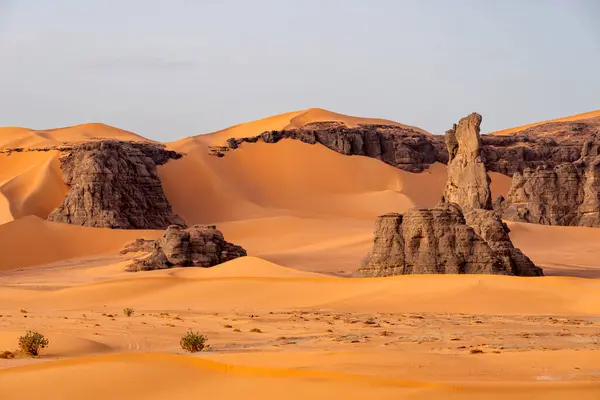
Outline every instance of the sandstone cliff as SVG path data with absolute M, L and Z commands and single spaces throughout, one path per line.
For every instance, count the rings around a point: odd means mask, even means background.
M 495 203 L 495 208 L 500 211 L 505 219 L 511 220 L 550 225 L 581 226 L 600 227 L 600 140 L 586 142 L 582 147 L 580 159 L 572 163 L 563 163 L 553 167 L 541 166 L 534 169 L 527 169 L 522 173 L 516 173 L 506 200 L 501 199 Z
M 319 143 L 339 153 L 349 155 L 361 155 L 375 158 L 398 168 L 412 172 L 421 172 L 434 162 L 447 163 L 449 156 L 442 136 L 424 134 L 411 129 L 388 125 L 360 125 L 352 129 L 341 122 L 331 121 L 307 124 L 303 128 L 278 131 L 268 131 L 256 136 L 243 138 L 231 138 L 222 146 L 213 146 L 210 150 L 211 154 L 221 157 L 228 151 L 236 149 L 243 143 L 253 143 L 259 141 L 275 143 L 282 139 L 300 140 L 310 144 Z M 481 157 L 488 171 L 498 172 L 512 177 L 514 173 L 542 165 L 553 166 L 566 162 L 574 162 L 580 158 L 582 145 L 595 134 L 600 132 L 600 118 L 591 118 L 580 121 L 557 122 L 538 125 L 512 134 L 503 136 L 481 135 Z
M 366 256 L 357 272 L 358 276 L 375 277 L 409 274 L 498 274 L 528 276 L 542 275 L 542 270 L 536 267 L 519 250 L 514 248 L 508 237 L 508 228 L 499 220 L 490 220 L 488 210 L 476 210 L 477 215 L 472 215 L 472 222 L 477 224 L 477 230 L 468 225 L 458 205 L 451 203 L 442 203 L 431 209 L 412 209 L 403 214 L 389 213 L 378 218 L 375 224 L 374 242 L 372 250 Z M 477 231 L 487 237 L 487 242 Z
M 345 155 L 360 155 L 375 158 L 398 168 L 412 172 L 421 172 L 434 162 L 447 162 L 447 156 L 443 142 L 436 136 L 423 134 L 413 129 L 389 125 L 376 125 L 364 124 L 351 128 L 340 122 L 332 121 L 310 123 L 298 129 L 265 132 L 257 136 L 242 138 L 230 138 L 224 146 L 217 146 L 210 149 L 213 155 L 221 157 L 229 150 L 236 149 L 243 143 L 253 143 L 260 140 L 269 143 L 276 143 L 283 139 L 291 139 L 298 140 L 311 144 L 319 143 L 335 151 Z
M 165 163 L 170 159 L 180 158 L 181 154 L 166 150 L 161 146 L 155 144 L 106 140 L 85 143 L 59 149 L 67 153 L 61 159 L 61 168 L 64 181 L 70 188 L 62 204 L 48 216 L 48 220 L 84 226 L 126 229 L 163 229 L 173 224 L 184 225 L 183 221 L 173 213 L 170 205 L 164 193 L 157 172 L 157 166 Z
M 195 225 L 187 230 L 177 225 L 168 227 L 162 237 L 152 243 L 152 252 L 147 258 L 135 261 L 127 271 L 136 271 L 162 269 L 174 267 L 187 267 L 191 266 L 204 267 L 211 267 L 230 260 L 247 255 L 246 251 L 241 247 L 225 241 L 222 233 L 213 225 Z M 148 245 L 148 241 L 139 240 L 128 245 L 124 251 L 144 251 Z

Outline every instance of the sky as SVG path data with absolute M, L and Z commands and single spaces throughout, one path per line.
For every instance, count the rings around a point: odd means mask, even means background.
M 156 140 L 169 141 L 285 112 L 315 107 L 357 116 L 386 118 L 441 134 L 463 116 L 475 111 L 483 115 L 483 133 L 520 125 L 600 109 L 600 2 L 596 0 L 219 0 L 0 0 L 0 126 L 20 126 L 43 129 L 93 122 L 103 122 Z

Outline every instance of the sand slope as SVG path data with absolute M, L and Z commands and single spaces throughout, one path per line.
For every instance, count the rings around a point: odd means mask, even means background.
M 115 254 L 129 241 L 141 236 L 151 238 L 155 237 L 162 232 L 157 231 L 114 230 L 101 228 L 93 228 L 76 226 L 43 220 L 35 216 L 27 216 L 0 226 L 0 252 L 1 256 L 0 271 L 51 263 L 57 261 L 77 257 L 87 256 L 109 252 Z
M 11 148 L 23 148 L 55 146 L 65 142 L 69 142 L 73 143 L 87 141 L 100 138 L 107 139 L 142 141 L 149 141 L 149 140 L 137 134 L 104 124 L 100 123 L 89 123 L 69 127 L 43 130 L 36 130 L 18 127 L 0 127 L 0 149 Z
M 335 121 L 342 122 L 348 126 L 353 127 L 359 124 L 381 124 L 392 125 L 410 128 L 422 133 L 428 134 L 429 133 L 421 129 L 385 119 L 354 117 L 318 108 L 311 108 L 311 109 L 296 111 L 277 115 L 258 120 L 237 125 L 209 134 L 205 134 L 193 137 L 214 145 L 219 145 L 224 143 L 228 138 L 235 137 L 245 137 L 254 136 L 266 131 L 273 130 L 284 130 L 298 128 L 312 122 Z
M 535 126 L 547 123 L 556 122 L 563 122 L 583 120 L 589 118 L 600 117 L 600 110 L 595 110 L 597 111 L 592 111 L 561 118 L 554 119 L 520 126 L 516 127 L 493 132 L 488 133 L 494 135 L 509 135 L 526 129 Z

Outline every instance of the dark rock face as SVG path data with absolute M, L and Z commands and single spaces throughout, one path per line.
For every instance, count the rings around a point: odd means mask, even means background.
M 162 237 L 154 242 L 152 252 L 149 257 L 135 261 L 127 271 L 137 271 L 163 269 L 174 267 L 187 267 L 194 266 L 208 268 L 239 257 L 247 255 L 246 251 L 241 247 L 225 241 L 222 233 L 213 225 L 196 225 L 188 229 L 175 225 L 169 227 L 165 232 Z
M 212 155 L 222 157 L 230 150 L 238 148 L 242 143 L 253 143 L 260 141 L 275 143 L 282 139 L 295 139 L 311 144 L 319 143 L 339 153 L 349 155 L 362 155 L 378 159 L 388 164 L 410 172 L 420 172 L 436 161 L 446 164 L 449 159 L 443 137 L 435 135 L 426 135 L 411 129 L 388 125 L 361 125 L 351 129 L 339 121 L 309 123 L 300 129 L 265 132 L 257 136 L 246 138 L 230 138 L 224 146 L 215 146 L 210 149 Z M 487 170 L 504 174 L 512 177 L 514 173 L 544 165 L 552 167 L 565 162 L 574 162 L 580 158 L 582 144 L 589 140 L 600 141 L 600 118 L 591 118 L 579 121 L 547 123 L 535 126 L 514 134 L 503 136 L 481 135 L 481 160 L 485 163 Z
M 374 277 L 409 274 L 507 274 L 525 276 L 540 276 L 543 272 L 518 250 L 513 247 L 508 238 L 508 229 L 500 219 L 490 219 L 489 210 L 476 210 L 471 219 L 477 225 L 475 229 L 467 224 L 459 206 L 452 203 L 442 203 L 431 209 L 422 209 L 414 208 L 403 214 L 387 214 L 378 218 L 375 225 L 374 242 L 373 248 L 367 255 L 357 273 L 359 276 Z M 487 242 L 477 231 L 488 237 Z
M 541 166 L 534 169 L 527 169 L 522 173 L 514 174 L 512 185 L 505 201 L 500 200 L 494 204 L 505 219 L 549 225 L 579 226 L 600 227 L 600 144 L 589 141 L 582 146 L 580 159 L 572 163 L 563 163 L 553 167 Z
M 173 213 L 164 193 L 157 172 L 157 166 L 165 163 L 170 159 L 176 159 L 182 157 L 178 153 L 166 150 L 162 147 L 154 144 L 107 140 L 84 143 L 72 146 L 66 155 L 61 158 L 61 166 L 64 182 L 71 187 L 62 204 L 48 216 L 48 220 L 84 226 L 126 229 L 163 229 L 173 224 L 185 225 L 181 219 Z
M 380 125 L 362 124 L 357 127 L 351 128 L 340 122 L 331 121 L 311 123 L 306 125 L 299 129 L 265 132 L 257 136 L 245 138 L 230 138 L 224 146 L 210 148 L 212 154 L 221 157 L 229 150 L 238 148 L 242 143 L 253 143 L 260 140 L 269 143 L 275 143 L 283 139 L 295 139 L 311 144 L 319 143 L 335 151 L 345 155 L 360 155 L 374 158 L 401 169 L 412 172 L 421 172 L 429 165 L 437 161 L 445 163 L 448 158 L 442 138 L 438 136 L 427 135 L 408 128 L 389 125 Z
M 445 202 L 458 204 L 465 211 L 473 209 L 491 209 L 491 202 L 490 179 L 487 174 L 486 167 L 481 158 L 480 126 L 482 119 L 481 115 L 473 113 L 459 121 L 458 125 L 454 124 L 453 128 L 446 132 L 445 140 L 449 156 L 447 175 L 448 175 L 444 193 Z
M 553 122 L 534 126 L 513 134 L 504 136 L 482 135 L 482 157 L 489 171 L 498 172 L 510 176 L 518 172 L 522 172 L 527 168 L 547 167 L 552 168 L 563 163 L 576 161 L 582 156 L 581 149 L 586 142 L 600 144 L 600 117 L 568 122 Z

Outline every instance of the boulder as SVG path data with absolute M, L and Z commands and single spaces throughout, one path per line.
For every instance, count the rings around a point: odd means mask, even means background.
M 176 267 L 211 267 L 230 260 L 247 255 L 246 250 L 225 240 L 222 233 L 213 225 L 196 225 L 187 229 L 174 225 L 167 228 L 163 236 L 153 243 L 152 252 L 147 258 L 135 260 L 127 271 L 139 271 L 161 269 Z

